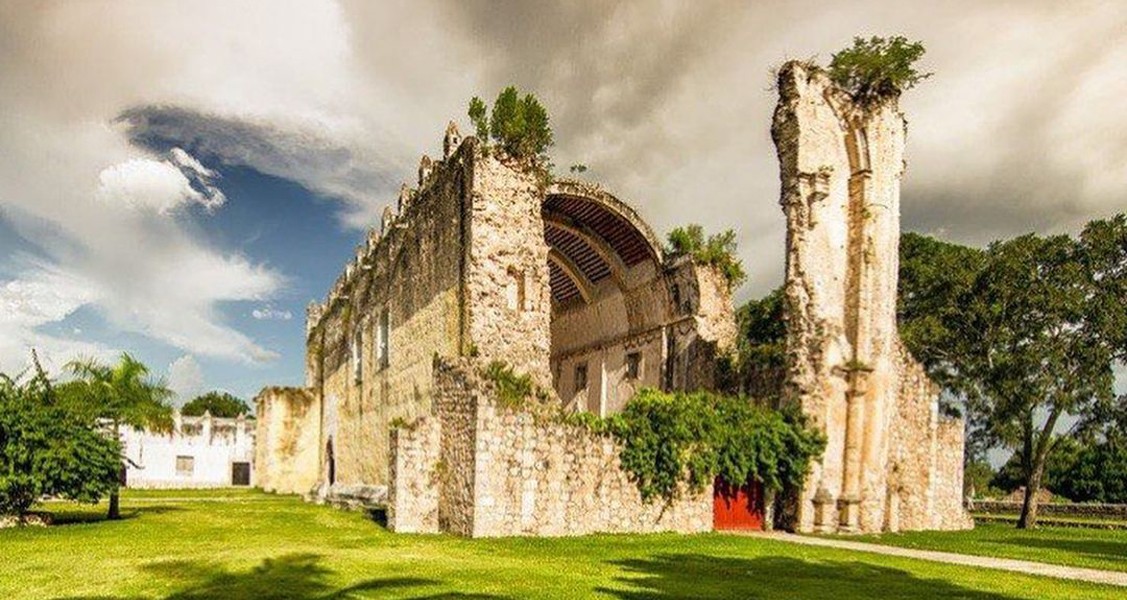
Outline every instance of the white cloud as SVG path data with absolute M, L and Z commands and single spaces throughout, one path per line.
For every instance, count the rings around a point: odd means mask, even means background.
M 227 201 L 222 192 L 210 184 L 215 174 L 179 148 L 173 148 L 170 160 L 156 160 L 149 158 L 135 158 L 108 167 L 99 174 L 99 186 L 94 196 L 103 203 L 124 205 L 136 209 L 150 209 L 162 214 L 167 214 L 178 208 L 190 204 L 199 204 L 211 212 Z M 204 188 L 203 192 L 196 190 L 184 171 L 191 174 Z
M 223 2 L 130 4 L 68 3 L 0 7 L 0 208 L 87 296 L 50 298 L 8 319 L 6 340 L 34 340 L 39 326 L 77 303 L 90 303 L 122 330 L 139 332 L 193 354 L 248 361 L 266 360 L 273 354 L 224 321 L 218 307 L 227 301 L 269 301 L 286 282 L 278 272 L 206 243 L 176 221 L 175 212 L 194 202 L 213 209 L 224 201 L 213 172 L 200 161 L 244 165 L 293 181 L 340 202 L 343 220 L 356 227 L 374 223 L 381 207 L 393 201 L 399 180 L 411 181 L 419 153 L 436 153 L 447 119 L 465 120 L 465 101 L 474 94 L 488 97 L 510 82 L 537 93 L 552 112 L 558 165 L 582 162 L 612 191 L 634 204 L 659 232 L 688 221 L 737 230 L 751 280 L 740 297 L 762 294 L 780 282 L 784 223 L 778 203 L 778 171 L 768 130 L 775 97 L 767 88 L 769 67 L 787 57 L 827 56 L 857 34 L 904 34 L 928 46 L 925 64 L 936 76 L 904 97 L 910 128 L 904 211 L 906 227 L 948 231 L 956 239 L 977 242 L 1029 229 L 1058 230 L 1122 208 L 1126 123 L 1122 29 L 1127 16 L 1114 1 L 1075 4 L 951 2 L 930 6 L 871 0 L 852 4 L 703 2 L 686 5 L 479 3 L 243 3 L 234 12 Z M 32 272 L 4 296 L 13 299 L 44 278 Z
M 167 383 L 168 387 L 177 395 L 179 406 L 204 392 L 204 376 L 201 368 L 194 356 L 187 354 L 176 359 L 169 365 Z
M 96 286 L 72 275 L 45 265 L 37 265 L 25 270 L 19 278 L 0 284 L 0 372 L 12 374 L 20 372 L 30 364 L 31 351 L 36 351 L 42 364 L 49 372 L 57 374 L 66 362 L 77 357 L 105 358 L 115 354 L 112 350 L 100 344 L 42 333 L 39 327 L 61 321 L 80 307 L 96 300 L 99 294 Z
M 252 317 L 258 320 L 292 320 L 292 315 L 291 311 L 277 309 L 268 305 L 263 307 L 252 310 L 251 313 Z

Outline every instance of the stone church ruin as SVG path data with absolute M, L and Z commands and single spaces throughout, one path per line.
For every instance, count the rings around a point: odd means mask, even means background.
M 442 159 L 421 158 L 416 187 L 403 186 L 394 210 L 389 207 L 322 303 L 311 303 L 307 312 L 306 382 L 303 388 L 266 387 L 257 398 L 256 482 L 267 491 L 304 494 L 317 501 L 386 506 L 393 531 L 449 532 L 470 536 L 585 534 L 594 532 L 707 531 L 714 526 L 714 491 L 686 492 L 676 499 L 646 502 L 619 463 L 616 441 L 500 401 L 483 367 L 501 360 L 548 391 L 546 402 L 557 410 L 614 414 L 642 387 L 684 391 L 715 388 L 718 361 L 735 347 L 736 325 L 728 282 L 719 271 L 685 256 L 667 257 L 659 240 L 633 209 L 598 186 L 574 181 L 547 182 L 526 164 L 511 160 L 472 137 L 462 139 L 453 123 L 444 134 Z M 962 527 L 970 524 L 961 507 L 963 424 L 938 417 L 936 389 L 896 339 L 895 306 L 903 120 L 893 102 L 872 110 L 857 107 L 822 74 L 791 64 L 780 73 L 781 94 L 773 131 L 779 151 L 787 226 L 788 369 L 786 395 L 826 432 L 829 444 L 796 502 L 793 527 L 803 531 L 868 531 Z

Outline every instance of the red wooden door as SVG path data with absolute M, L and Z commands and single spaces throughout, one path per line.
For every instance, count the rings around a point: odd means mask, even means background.
M 720 478 L 716 478 L 714 485 L 714 530 L 763 530 L 763 513 L 762 490 L 761 484 L 754 482 L 738 487 L 732 486 Z

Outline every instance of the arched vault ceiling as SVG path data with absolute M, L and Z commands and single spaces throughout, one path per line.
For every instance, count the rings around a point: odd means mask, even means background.
M 562 302 L 586 295 L 583 291 L 592 289 L 605 279 L 612 276 L 621 286 L 627 269 L 648 260 L 661 264 L 661 249 L 652 232 L 632 209 L 609 194 L 575 182 L 556 182 L 548 189 L 542 208 L 545 225 L 545 238 L 548 244 L 559 256 L 561 264 L 550 263 L 550 271 L 553 301 Z

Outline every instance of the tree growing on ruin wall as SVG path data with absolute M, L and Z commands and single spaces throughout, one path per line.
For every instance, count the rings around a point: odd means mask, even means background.
M 496 144 L 510 156 L 520 159 L 531 159 L 543 166 L 549 165 L 548 149 L 555 143 L 547 111 L 535 95 L 527 92 L 522 98 L 515 86 L 508 86 L 498 94 L 491 111 L 484 101 L 475 96 L 469 101 L 468 114 L 474 126 L 476 135 L 481 142 Z
M 903 35 L 886 38 L 875 36 L 867 39 L 860 37 L 854 38 L 853 45 L 834 54 L 829 67 L 830 76 L 836 83 L 849 92 L 857 101 L 869 102 L 897 95 L 930 77 L 932 73 L 919 71 L 915 65 L 926 52 L 921 42 L 907 40 Z
M 719 233 L 706 236 L 703 227 L 697 224 L 691 224 L 684 227 L 678 227 L 669 232 L 665 252 L 671 256 L 689 256 L 698 263 L 712 266 L 719 270 L 728 282 L 730 290 L 736 288 L 746 281 L 747 276 L 741 260 L 737 256 L 736 232 L 732 228 Z

